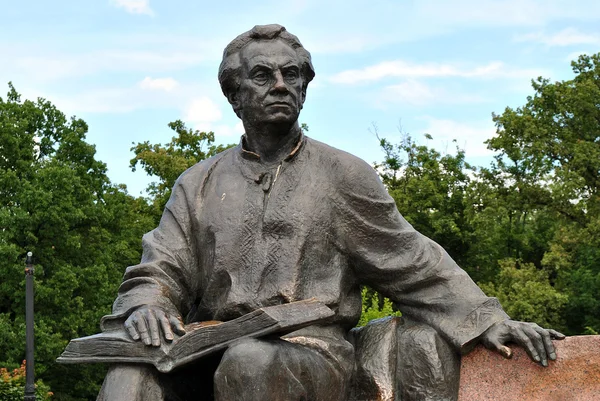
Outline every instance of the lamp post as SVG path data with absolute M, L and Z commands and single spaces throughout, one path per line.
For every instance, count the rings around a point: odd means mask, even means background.
M 35 376 L 34 369 L 34 272 L 32 252 L 27 253 L 25 272 L 26 286 L 26 379 L 24 401 L 35 401 L 35 387 L 34 380 Z

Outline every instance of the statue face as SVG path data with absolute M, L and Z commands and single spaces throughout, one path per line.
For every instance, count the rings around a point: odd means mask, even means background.
M 287 44 L 279 40 L 251 42 L 242 51 L 241 56 L 242 62 L 240 86 L 232 103 L 240 110 L 240 116 L 244 122 L 254 125 L 278 123 L 293 123 L 297 120 L 304 101 L 303 81 L 300 71 L 300 61 L 295 51 Z

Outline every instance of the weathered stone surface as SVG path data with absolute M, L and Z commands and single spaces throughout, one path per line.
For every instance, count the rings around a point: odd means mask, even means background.
M 549 361 L 549 367 L 544 368 L 531 361 L 523 349 L 512 346 L 513 354 L 512 360 L 506 360 L 501 356 L 482 347 L 476 349 L 462 360 L 459 401 L 485 401 L 490 400 L 517 401 L 595 401 L 600 400 L 600 336 L 573 336 L 561 341 L 554 341 L 557 351 L 557 361 Z

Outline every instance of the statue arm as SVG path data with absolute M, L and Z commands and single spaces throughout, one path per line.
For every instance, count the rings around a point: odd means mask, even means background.
M 192 222 L 188 194 L 194 188 L 185 188 L 183 175 L 175 185 L 158 227 L 145 235 L 142 240 L 143 252 L 141 263 L 127 268 L 116 299 L 113 305 L 113 314 L 103 317 L 101 324 L 103 330 L 124 326 L 135 340 L 140 339 L 149 345 L 160 345 L 159 332 L 162 331 L 165 338 L 170 341 L 173 337 L 172 329 L 179 334 L 184 333 L 181 317 L 188 313 L 197 294 L 197 268 L 196 245 L 192 237 Z
M 370 286 L 391 299 L 397 304 L 404 315 L 432 326 L 458 349 L 462 350 L 494 324 L 508 318 L 497 300 L 486 296 L 463 270 L 459 268 L 442 247 L 416 231 L 399 213 L 394 202 L 381 182 L 375 170 L 363 161 L 346 164 L 343 168 L 346 174 L 338 175 L 344 179 L 338 184 L 338 195 L 335 200 L 339 234 L 359 281 Z
M 416 231 L 399 213 L 394 202 L 372 168 L 366 165 L 345 169 L 352 173 L 351 185 L 340 185 L 340 198 L 336 201 L 346 248 L 359 279 L 396 302 L 403 314 L 433 327 L 460 351 L 465 354 L 478 342 L 506 357 L 511 357 L 511 350 L 504 344 L 514 342 L 525 348 L 532 360 L 547 367 L 547 360 L 556 358 L 555 350 L 551 340 L 565 338 L 562 334 L 555 331 L 542 328 L 533 323 L 512 321 L 504 311 L 496 298 L 487 297 L 463 270 L 456 264 L 442 247 Z

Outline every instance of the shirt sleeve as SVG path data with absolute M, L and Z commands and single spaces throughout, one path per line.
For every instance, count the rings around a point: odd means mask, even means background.
M 101 327 L 103 331 L 119 328 L 130 313 L 141 306 L 156 306 L 175 316 L 186 316 L 194 302 L 197 291 L 197 262 L 195 242 L 192 237 L 192 224 L 187 191 L 182 182 L 185 174 L 176 182 L 157 228 L 144 235 L 142 239 L 143 252 L 141 263 L 127 268 L 116 299 L 113 305 L 112 314 L 102 318 Z
M 336 217 L 344 247 L 360 283 L 367 284 L 395 302 L 405 316 L 432 326 L 459 350 L 467 351 L 471 342 L 493 324 L 508 318 L 496 298 L 487 297 L 465 272 L 451 258 L 441 246 L 418 232 L 400 215 L 395 204 L 372 167 L 361 161 L 344 167 L 346 179 L 340 183 L 335 199 Z

